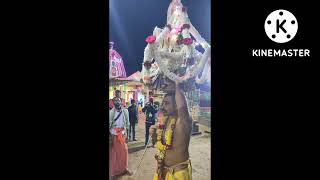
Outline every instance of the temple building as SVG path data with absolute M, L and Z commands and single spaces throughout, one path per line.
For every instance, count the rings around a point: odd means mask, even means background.
M 129 105 L 132 98 L 133 99 L 137 102 L 141 100 L 143 101 L 144 104 L 145 99 L 144 84 L 140 82 L 141 77 L 141 73 L 138 71 L 134 73 L 128 77 L 125 75 L 127 74 L 125 68 L 123 60 L 121 56 L 113 47 L 114 43 L 110 41 L 109 46 L 109 97 L 112 99 L 114 96 L 115 90 L 120 90 L 121 92 L 121 96 L 125 101 L 126 105 Z

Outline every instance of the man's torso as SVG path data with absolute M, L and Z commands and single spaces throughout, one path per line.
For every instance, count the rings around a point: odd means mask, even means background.
M 153 105 L 149 105 L 146 109 L 146 120 L 152 122 L 156 121 L 155 120 L 155 112 L 156 114 L 155 110 L 156 111 L 154 106 Z
M 125 126 L 125 117 L 124 112 L 122 109 L 119 113 L 117 110 L 115 110 L 114 118 L 113 122 L 113 126 L 110 131 L 111 134 L 116 135 L 116 133 L 114 129 L 115 128 L 124 128 Z M 114 119 L 118 117 L 118 118 L 115 122 Z M 121 115 L 120 113 L 121 112 Z M 119 115 L 120 114 L 120 117 Z
M 189 153 L 188 149 L 191 135 L 191 126 L 187 125 L 184 123 L 182 123 L 178 118 L 175 129 L 173 134 L 174 136 L 172 144 L 172 149 L 166 150 L 166 156 L 164 162 L 166 166 L 171 166 L 185 161 L 189 159 Z M 171 127 L 166 127 L 169 128 Z
M 136 106 L 132 106 L 132 105 L 128 107 L 129 117 L 130 122 L 135 122 L 137 119 L 137 107 Z

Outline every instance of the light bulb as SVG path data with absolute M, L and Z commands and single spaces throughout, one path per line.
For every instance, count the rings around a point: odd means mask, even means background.
M 177 41 L 177 35 L 173 35 L 172 37 L 171 35 L 171 39 L 175 42 Z

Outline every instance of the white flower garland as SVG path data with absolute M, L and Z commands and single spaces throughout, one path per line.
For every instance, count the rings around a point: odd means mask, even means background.
M 166 77 L 167 77 L 171 80 L 175 82 L 182 82 L 182 79 L 175 74 L 169 71 L 167 66 L 163 63 L 164 62 L 160 60 L 161 58 L 161 56 L 159 52 L 157 51 L 153 51 L 153 54 L 155 58 L 155 60 L 157 63 L 159 67 Z
M 181 82 L 185 81 L 190 78 L 193 77 L 197 76 L 200 73 L 201 69 L 204 69 L 205 65 L 208 61 L 211 50 L 212 49 L 208 48 L 203 55 L 198 65 L 192 66 L 187 72 L 185 76 L 180 77 L 173 73 L 169 71 L 167 66 L 161 61 L 158 59 L 162 59 L 161 56 L 160 52 L 156 50 L 156 51 L 153 52 L 153 54 L 158 65 L 161 70 L 164 74 L 164 75 L 170 79 L 175 82 Z M 203 72 L 201 78 L 199 79 L 204 79 L 207 70 Z M 167 54 L 168 58 L 169 57 L 172 55 Z M 199 81 L 198 79 L 198 82 L 204 81 L 203 80 Z
M 170 31 L 168 27 L 165 27 L 156 39 L 157 40 L 153 43 L 158 44 L 159 44 Z
M 183 60 L 183 55 L 184 57 L 183 53 L 179 52 L 171 52 L 171 53 L 163 51 L 159 51 L 159 54 L 162 60 L 163 58 L 170 59 L 172 61 L 181 61 L 182 58 Z
M 206 75 L 209 73 L 210 67 L 208 64 L 208 62 L 207 60 L 206 66 L 205 66 L 201 76 L 199 79 L 197 75 L 196 78 L 196 83 L 199 84 L 203 84 L 206 80 Z
M 200 44 L 205 50 L 209 48 L 210 46 L 201 36 L 199 33 L 191 23 L 190 24 L 190 29 L 189 31 L 191 35 L 195 38 L 196 42 L 200 43 Z
M 186 75 L 181 77 L 180 77 L 173 73 L 168 70 L 168 66 L 163 62 L 164 58 L 168 61 L 179 61 L 183 53 L 174 53 L 162 52 L 156 49 L 155 48 L 156 44 L 148 44 L 146 48 L 145 47 L 144 58 L 144 62 L 149 61 L 154 57 L 154 58 L 156 62 L 159 67 L 151 75 L 150 70 L 143 69 L 144 75 L 151 76 L 155 76 L 158 72 L 159 74 L 159 70 L 164 73 L 164 75 L 170 79 L 175 82 L 182 82 L 192 77 L 196 77 L 200 72 L 203 68 L 204 71 L 200 79 L 199 78 L 197 79 L 198 83 L 204 82 L 205 75 L 207 72 L 208 68 L 204 69 L 207 63 L 210 56 L 211 50 L 211 48 L 209 47 L 202 56 L 198 64 L 194 65 L 188 70 Z
M 174 50 L 178 50 L 180 52 L 168 52 L 161 50 L 159 45 L 168 34 L 170 31 L 169 27 L 165 27 L 159 35 L 154 34 L 156 37 L 156 41 L 153 43 L 147 45 L 144 51 L 144 62 L 150 62 L 154 57 L 156 65 L 147 70 L 144 66 L 142 70 L 144 76 L 155 77 L 161 70 L 166 77 L 175 82 L 182 82 L 188 80 L 189 78 L 196 77 L 196 82 L 200 84 L 204 83 L 206 79 L 206 75 L 210 68 L 208 64 L 208 59 L 210 58 L 211 48 L 209 44 L 205 41 L 191 23 L 186 13 L 185 13 L 182 19 L 176 19 L 174 14 L 170 16 L 168 24 L 175 26 L 181 20 L 180 24 L 183 23 L 183 24 L 187 23 L 190 25 L 190 29 L 187 28 L 183 29 L 181 33 L 184 38 L 191 38 L 190 33 L 196 40 L 196 42 L 199 42 L 205 50 L 204 54 L 198 56 L 195 51 L 194 44 L 188 45 L 183 44 L 183 48 L 174 48 L 179 46 L 173 46 Z M 188 68 L 186 74 L 181 77 L 178 76 L 174 73 L 169 71 L 169 69 L 175 68 L 175 63 L 181 64 L 183 59 L 192 58 L 192 56 L 195 60 L 195 64 Z M 202 74 L 200 78 L 198 78 L 199 72 L 200 74 L 202 69 L 203 70 Z M 146 82 L 144 78 L 143 77 L 143 81 Z

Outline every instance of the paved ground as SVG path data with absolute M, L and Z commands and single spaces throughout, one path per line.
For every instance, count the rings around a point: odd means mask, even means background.
M 192 163 L 193 171 L 193 180 L 209 180 L 211 176 L 211 138 L 210 134 L 203 132 L 206 131 L 210 131 L 210 128 L 199 124 L 199 129 L 202 134 L 200 135 L 192 136 L 189 147 L 190 157 Z M 129 170 L 134 171 L 137 167 L 141 157 L 144 151 L 143 144 L 144 146 L 144 132 L 145 134 L 144 117 L 142 113 L 141 115 L 140 122 L 138 123 L 136 131 L 136 136 L 137 142 L 129 142 L 128 147 L 129 145 Z M 148 147 L 145 154 L 140 167 L 134 176 L 129 177 L 125 176 L 118 178 L 120 180 L 124 180 L 128 179 L 135 180 L 152 180 L 154 172 L 156 168 L 156 162 L 154 156 L 156 152 L 156 148 Z M 130 149 L 136 149 L 130 152 Z

